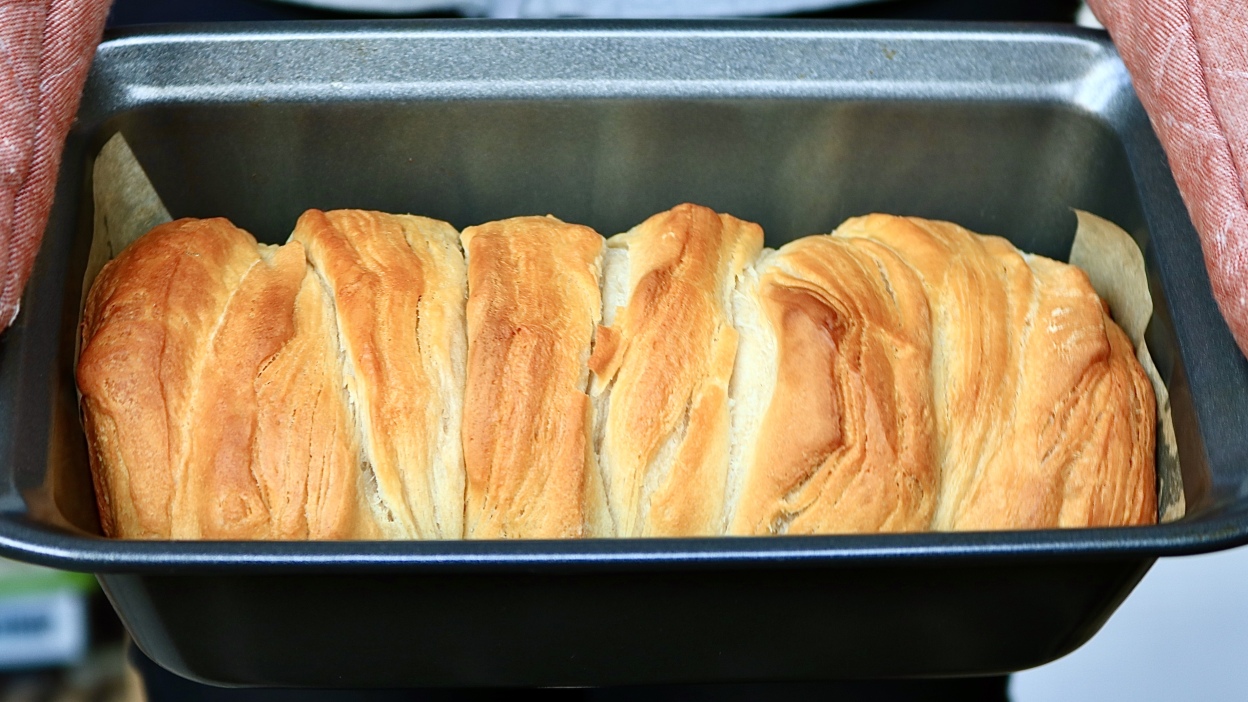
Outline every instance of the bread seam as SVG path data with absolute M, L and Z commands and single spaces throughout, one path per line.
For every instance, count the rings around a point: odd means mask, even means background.
M 332 335 L 333 345 L 337 349 L 338 369 L 341 381 L 336 401 L 347 405 L 350 428 L 359 447 L 353 472 L 354 483 L 360 491 L 359 496 L 368 507 L 367 515 L 357 514 L 352 528 L 358 533 L 362 526 L 360 520 L 366 516 L 372 522 L 372 526 L 379 528 L 386 526 L 379 517 L 379 511 L 386 509 L 380 497 L 375 474 L 364 460 L 365 445 L 358 419 L 358 407 L 347 389 L 347 376 L 350 357 L 346 352 L 341 337 L 336 299 L 323 274 L 312 262 L 309 247 L 304 246 L 305 259 L 322 299 L 325 311 L 325 326 L 328 336 Z M 326 480 L 321 482 L 322 490 L 318 504 L 324 504 L 329 484 Z M 318 394 L 314 413 L 318 407 L 323 394 Z M 312 522 L 309 518 L 308 523 L 310 531 Z M 308 507 L 305 503 L 305 514 Z
M 309 247 L 305 247 L 305 257 L 311 270 L 315 273 L 323 289 L 328 296 L 333 313 L 333 332 L 338 351 L 343 381 L 343 389 L 360 449 L 358 466 L 364 478 L 365 497 L 376 521 L 386 535 L 393 537 L 397 530 L 401 536 L 411 537 L 411 530 L 404 525 L 381 493 L 379 481 L 374 471 L 370 453 L 367 423 L 361 402 L 352 388 L 357 378 L 353 362 L 341 332 L 342 320 L 338 309 L 337 298 L 333 286 L 313 258 Z
M 606 379 L 591 372 L 584 391 L 589 398 L 592 411 L 590 444 L 594 457 L 594 470 L 601 488 L 605 511 L 609 520 L 611 535 L 619 535 L 621 531 L 610 492 L 605 488 L 608 483 L 607 467 L 609 452 L 604 451 L 612 392 L 618 376 L 618 368 Z M 600 326 L 594 330 L 591 349 L 596 348 L 602 328 L 610 328 L 614 322 L 619 309 L 627 305 L 630 291 L 631 260 L 628 251 L 628 244 L 612 245 L 617 236 L 604 239 L 601 257 L 602 264 L 599 278 L 600 300 L 601 307 Z M 608 289 L 622 277 L 623 299 L 617 300 L 614 292 L 608 300 Z M 613 251 L 621 254 L 613 256 L 608 254 Z
M 429 266 L 441 282 L 456 276 L 456 287 L 461 294 L 457 300 L 440 300 L 438 286 L 425 286 L 415 305 L 415 339 L 417 356 L 426 375 L 437 389 L 435 395 L 441 400 L 437 427 L 426 446 L 428 464 L 425 479 L 437 537 L 462 537 L 464 525 L 464 505 L 466 501 L 466 478 L 461 435 L 467 364 L 466 314 L 467 282 L 466 253 L 460 241 L 459 231 L 442 221 L 422 219 L 448 228 L 455 236 L 445 239 L 424 236 L 413 215 L 396 216 L 406 244 L 416 257 L 429 260 Z M 454 326 L 461 344 L 457 345 L 455 339 L 448 339 L 446 358 L 441 360 L 438 353 L 425 354 L 426 345 L 422 333 L 422 316 L 426 304 L 435 307 L 434 312 L 439 315 L 448 306 L 456 306 L 460 323 Z M 461 477 L 457 499 L 459 509 L 444 503 L 443 492 L 451 487 L 455 470 Z M 455 271 L 445 254 L 452 250 L 464 264 L 462 271 Z M 447 456 L 442 446 L 456 447 L 457 465 L 447 465 L 456 460 L 456 456 Z M 455 395 L 459 400 L 458 426 L 452 411 Z M 456 375 L 456 360 L 460 362 L 460 376 L 447 383 L 447 377 Z M 459 513 L 458 526 L 452 528 L 455 512 Z M 463 354 L 456 358 L 456 350 Z
M 753 378 L 753 371 L 746 371 L 747 361 L 742 349 L 751 348 L 758 339 L 745 329 L 746 309 L 764 334 L 772 330 L 758 303 L 758 285 L 761 269 L 771 257 L 772 250 L 764 248 L 744 269 L 734 284 L 730 301 L 731 317 L 738 336 L 738 341 L 733 370 L 729 378 L 728 393 L 730 440 L 721 531 L 725 534 L 730 534 L 756 444 L 761 420 L 771 393 L 765 399 L 742 389 L 747 373 Z M 749 416 L 747 426 L 746 407 L 747 402 L 753 410 L 755 404 L 762 403 L 762 412 Z M 773 371 L 769 389 L 774 389 L 775 380 Z
M 605 236 L 593 265 L 599 287 L 599 308 L 598 323 L 593 326 L 588 346 L 582 351 L 581 374 L 577 387 L 585 397 L 587 437 L 584 479 L 582 487 L 582 537 L 599 536 L 613 536 L 617 534 L 614 517 L 611 513 L 605 486 L 605 477 L 601 471 L 598 448 L 599 443 L 597 419 L 598 406 L 592 391 L 595 375 L 589 368 L 589 360 L 592 356 L 601 329 L 605 328 L 605 301 L 604 294 L 607 278 L 606 274 L 608 245 Z M 606 512 L 607 524 L 599 524 L 600 512 Z
M 425 467 L 423 479 L 429 498 L 431 515 L 434 528 L 438 535 L 442 534 L 437 496 L 437 472 L 430 461 Z M 426 291 L 422 286 L 421 293 L 415 300 L 412 323 L 417 333 L 413 335 L 415 357 L 421 360 L 422 371 L 426 370 L 423 343 L 418 332 L 421 327 L 422 303 Z M 412 506 L 407 491 L 408 476 L 403 473 L 410 473 L 412 466 L 400 467 L 400 486 L 405 505 L 410 510 Z M 403 233 L 404 244 L 417 256 L 408 238 L 406 229 L 400 222 L 400 228 Z M 429 460 L 428 451 L 430 446 L 426 445 L 426 456 L 421 457 Z M 413 523 L 418 525 L 413 513 Z M 445 412 L 441 420 L 445 422 Z

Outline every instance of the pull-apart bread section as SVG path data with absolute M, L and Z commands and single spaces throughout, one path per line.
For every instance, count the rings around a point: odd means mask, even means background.
M 939 471 L 930 384 L 931 326 L 923 284 L 900 256 L 884 246 L 870 241 L 812 235 L 767 253 L 742 281 L 734 301 L 741 344 L 733 386 L 733 454 L 727 532 L 733 534 L 802 534 L 924 530 L 929 526 L 935 505 Z
M 346 210 L 323 213 L 312 209 L 301 217 L 291 238 L 305 246 L 311 266 L 333 296 L 348 399 L 359 428 L 364 473 L 371 478 L 366 497 L 385 536 L 414 539 L 459 538 L 462 534 L 464 479 L 460 432 L 466 349 L 464 333 L 465 267 L 456 231 L 446 223 L 425 218 Z
M 338 396 L 308 404 L 306 390 L 332 387 L 337 364 L 333 363 L 324 292 L 316 278 L 309 276 L 301 244 L 265 248 L 223 219 L 174 221 L 147 234 L 103 268 L 87 300 L 78 375 L 102 521 L 106 534 L 131 538 L 335 538 L 366 532 L 347 484 L 358 479 L 353 456 L 325 438 L 332 431 L 349 440 L 345 407 Z M 292 372 L 300 373 L 299 396 L 284 393 Z M 304 458 L 317 447 L 297 445 L 306 441 L 321 442 L 320 456 Z
M 604 520 L 601 486 L 597 484 L 590 434 L 592 423 L 587 364 L 601 308 L 599 288 L 603 239 L 594 230 L 548 217 L 520 217 L 467 228 L 461 235 L 468 262 L 468 367 L 464 403 L 463 441 L 467 478 L 465 535 L 470 538 L 566 538 L 601 534 Z
M 933 324 L 931 378 L 941 479 L 932 528 L 946 530 L 1102 526 L 1153 523 L 1156 518 L 1154 451 L 1155 404 L 1152 389 L 1124 332 L 1114 323 L 1084 273 L 1074 266 L 1020 252 L 1004 238 L 978 235 L 951 223 L 878 215 L 847 220 L 832 236 L 847 241 L 865 239 L 880 243 L 902 256 L 923 283 Z
M 463 265 L 454 230 L 440 222 L 372 213 L 311 211 L 286 246 L 266 246 L 224 220 L 180 220 L 156 227 L 108 263 L 97 277 L 84 308 L 78 382 L 104 533 L 125 538 L 318 539 L 458 536 L 462 512 L 462 464 L 458 457 L 458 393 L 445 391 L 463 383 Z M 360 308 L 373 305 L 370 318 L 384 305 L 423 313 L 372 326 L 361 321 Z M 424 397 L 425 405 L 402 404 L 393 397 Z
M 604 277 L 604 327 L 600 329 L 590 364 L 593 375 L 592 393 L 596 407 L 595 445 L 615 535 L 623 537 L 709 535 L 721 532 L 730 438 L 728 391 L 737 351 L 737 333 L 732 320 L 732 293 L 744 270 L 762 248 L 763 234 L 759 226 L 688 203 L 655 216 L 608 241 Z

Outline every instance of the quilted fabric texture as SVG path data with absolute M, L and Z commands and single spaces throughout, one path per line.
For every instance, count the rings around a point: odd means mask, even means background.
M 0 328 L 7 328 L 17 313 L 22 290 L 31 270 L 51 204 L 62 145 L 77 108 L 85 76 L 103 28 L 109 4 L 108 0 L 0 0 Z
M 1200 236 L 1214 294 L 1242 351 L 1248 356 L 1248 131 L 1248 7 L 1243 0 L 1090 0 L 1089 4 L 1100 21 L 1107 27 L 1131 74 L 1137 92 L 1168 155 L 1178 185 Z

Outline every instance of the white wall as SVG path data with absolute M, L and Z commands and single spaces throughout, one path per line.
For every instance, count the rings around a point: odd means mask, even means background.
M 1101 631 L 1089 643 L 1061 660 L 1014 676 L 1010 687 L 1013 702 L 1130 700 L 1134 702 L 1198 700 L 1202 702 L 1248 701 L 1248 547 L 1214 554 L 1159 560 Z

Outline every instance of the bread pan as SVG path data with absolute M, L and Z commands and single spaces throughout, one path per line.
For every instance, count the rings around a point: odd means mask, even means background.
M 1042 664 L 1074 649 L 1094 634 L 1157 557 L 1228 548 L 1248 541 L 1248 370 L 1214 304 L 1194 231 L 1122 64 L 1104 35 L 1065 27 L 806 23 L 435 23 L 293 24 L 159 29 L 115 36 L 100 46 L 64 160 L 55 209 L 17 324 L 0 338 L 0 552 L 9 557 L 96 574 L 141 649 L 180 675 L 217 684 L 278 686 L 581 685 L 801 680 L 1002 673 Z M 1122 224 L 1143 246 L 1158 310 L 1148 340 L 1171 392 L 1184 472 L 1187 517 L 1147 528 L 984 533 L 554 542 L 258 543 L 122 542 L 98 537 L 72 375 L 73 338 L 91 226 L 90 173 L 99 146 L 118 130 L 125 134 L 174 216 L 226 216 L 268 242 L 282 241 L 304 208 L 354 207 L 426 214 L 462 226 L 501 217 L 548 212 L 613 234 L 681 201 L 693 201 L 762 223 L 772 247 L 873 210 L 949 219 L 1050 257 L 1065 258 L 1075 229 L 1074 206 Z

